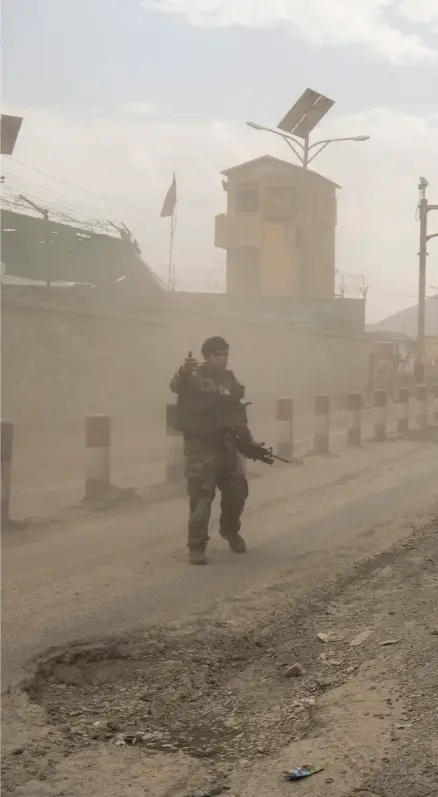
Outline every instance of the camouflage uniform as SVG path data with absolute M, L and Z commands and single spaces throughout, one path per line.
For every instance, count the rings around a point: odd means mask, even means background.
M 240 520 L 248 494 L 248 486 L 231 428 L 222 425 L 221 418 L 216 409 L 221 396 L 240 398 L 244 390 L 230 370 L 214 374 L 207 365 L 202 365 L 195 374 L 184 374 L 180 369 L 170 382 L 170 389 L 177 394 L 182 405 L 180 410 L 181 428 L 184 433 L 185 469 L 190 507 L 188 530 L 188 549 L 205 551 L 208 540 L 208 528 L 213 500 L 217 489 L 221 490 L 220 534 L 232 544 L 238 535 L 241 525 Z M 238 432 L 252 439 L 247 425 Z

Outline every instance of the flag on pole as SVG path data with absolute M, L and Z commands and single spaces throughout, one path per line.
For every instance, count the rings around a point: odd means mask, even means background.
M 163 218 L 173 216 L 175 209 L 177 201 L 177 193 L 175 171 L 173 174 L 173 179 L 171 185 L 168 190 L 165 197 L 160 216 Z

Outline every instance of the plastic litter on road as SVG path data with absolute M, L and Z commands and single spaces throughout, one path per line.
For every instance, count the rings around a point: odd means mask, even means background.
M 304 766 L 292 768 L 292 769 L 283 773 L 286 781 L 294 781 L 309 777 L 313 775 L 323 771 L 324 767 L 316 765 L 304 765 Z

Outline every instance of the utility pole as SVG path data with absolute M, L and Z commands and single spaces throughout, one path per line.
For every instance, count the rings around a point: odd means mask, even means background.
M 427 250 L 427 226 L 428 204 L 426 193 L 428 182 L 420 177 L 419 190 L 420 191 L 418 209 L 420 225 L 419 271 L 418 305 L 417 358 L 415 366 L 415 374 L 417 382 L 424 383 L 425 379 L 425 331 L 426 309 L 426 272 Z
M 426 363 L 425 352 L 426 305 L 426 276 L 427 244 L 430 239 L 438 236 L 438 232 L 428 235 L 427 231 L 428 221 L 428 213 L 432 210 L 438 210 L 438 205 L 433 205 L 429 204 L 426 194 L 429 183 L 424 177 L 420 177 L 419 184 L 419 195 L 418 212 L 420 224 L 419 272 L 418 313 L 417 354 L 417 359 L 415 365 L 415 374 L 417 382 L 423 384 L 425 380 Z
M 434 298 L 436 307 L 435 318 L 435 335 L 438 340 L 438 287 L 436 286 L 429 286 L 431 290 L 436 291 L 436 293 L 430 298 Z

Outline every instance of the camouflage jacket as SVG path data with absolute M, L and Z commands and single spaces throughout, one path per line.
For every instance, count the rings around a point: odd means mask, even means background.
M 196 372 L 187 374 L 181 369 L 175 374 L 170 383 L 170 390 L 178 395 L 175 423 L 175 427 L 187 434 L 202 435 L 202 436 L 233 431 L 246 439 L 252 439 L 248 426 L 246 406 L 242 401 L 245 393 L 245 388 L 237 379 L 232 371 L 228 369 L 222 372 L 213 371 L 208 365 L 201 365 Z

